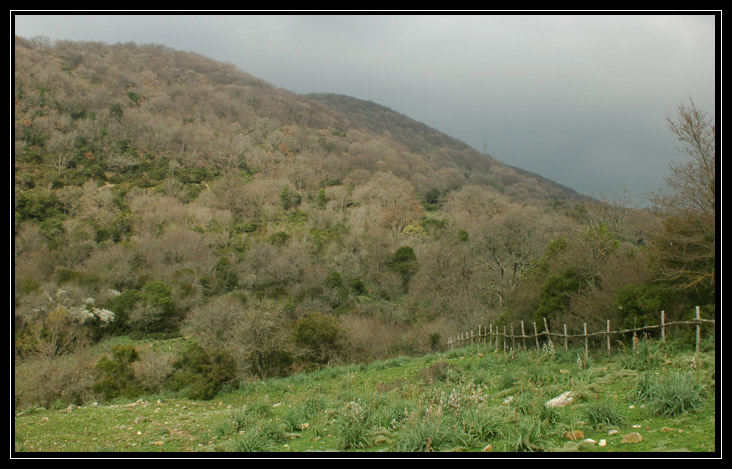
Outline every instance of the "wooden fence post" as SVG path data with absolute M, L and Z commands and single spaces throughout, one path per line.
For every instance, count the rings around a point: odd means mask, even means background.
M 544 317 L 543 319 L 545 330 L 547 337 L 548 340 L 551 344 L 551 337 L 550 332 L 548 328 L 548 324 L 546 318 Z
M 521 330 L 522 338 L 523 348 L 526 349 L 526 339 L 524 326 L 524 322 L 522 319 L 521 324 Z
M 535 320 L 533 323 L 535 336 L 535 340 L 537 351 L 538 351 L 540 347 L 539 346 L 538 332 Z
M 513 325 L 512 323 L 510 327 L 511 341 L 511 349 L 514 350 L 515 350 L 515 338 L 513 329 Z
M 665 342 L 665 313 L 662 309 L 661 314 L 661 330 L 662 342 L 666 343 Z
M 611 353 L 611 348 L 610 329 L 610 321 L 608 318 L 607 323 L 607 350 L 609 356 Z
M 564 326 L 564 340 L 565 350 L 568 350 L 568 340 L 567 327 L 565 323 Z
M 697 355 L 699 353 L 700 345 L 700 336 L 701 324 L 702 323 L 698 322 L 696 328 L 696 351 Z M 696 305 L 696 320 L 700 322 L 700 307 Z
M 587 325 L 585 322 L 583 325 L 584 334 L 585 346 L 585 354 L 584 352 L 585 359 L 585 363 L 587 362 L 589 350 L 588 352 L 588 340 L 587 329 Z
M 506 352 L 507 344 L 506 326 L 504 324 L 503 339 L 503 349 L 504 353 Z

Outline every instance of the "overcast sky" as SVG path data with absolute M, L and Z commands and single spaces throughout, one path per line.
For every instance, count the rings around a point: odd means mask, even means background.
M 712 13 L 705 15 L 672 14 L 642 15 L 427 15 L 388 16 L 382 15 L 203 15 L 131 16 L 15 15 L 15 34 L 28 38 L 38 35 L 56 39 L 162 44 L 178 50 L 191 51 L 229 63 L 276 86 L 298 93 L 327 92 L 344 94 L 382 104 L 459 139 L 505 163 L 532 171 L 585 194 L 615 198 L 626 189 L 636 204 L 643 205 L 648 192 L 662 187 L 670 162 L 686 160 L 665 122 L 679 104 L 692 98 L 697 105 L 715 116 L 715 19 Z

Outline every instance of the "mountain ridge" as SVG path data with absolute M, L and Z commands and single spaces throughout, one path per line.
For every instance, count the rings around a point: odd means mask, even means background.
M 580 194 L 575 190 L 538 174 L 497 160 L 489 154 L 479 152 L 468 144 L 399 112 L 393 110 L 385 105 L 347 95 L 322 92 L 324 93 L 308 93 L 303 96 L 325 104 L 339 111 L 355 121 L 364 125 L 371 130 L 381 135 L 385 134 L 415 152 L 427 152 L 441 148 L 450 148 L 454 150 L 466 152 L 476 156 L 471 160 L 478 163 L 479 168 L 488 171 L 490 166 L 496 164 L 502 165 L 524 177 L 532 179 L 543 185 L 547 185 L 553 189 L 552 195 L 559 198 L 565 198 L 572 201 L 588 200 L 588 196 Z

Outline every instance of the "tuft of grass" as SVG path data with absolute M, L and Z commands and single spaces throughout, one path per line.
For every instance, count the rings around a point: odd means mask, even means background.
M 403 452 L 427 452 L 440 451 L 470 445 L 471 438 L 458 423 L 454 418 L 445 415 L 437 417 L 424 414 L 421 418 L 413 419 L 399 431 L 396 447 L 396 451 Z
M 659 349 L 658 343 L 650 340 L 641 340 L 637 342 L 635 350 L 629 349 L 621 356 L 621 362 L 623 367 L 627 369 L 642 370 L 655 370 L 662 362 L 662 355 Z
M 346 450 L 367 448 L 371 445 L 370 434 L 371 427 L 368 423 L 370 412 L 365 406 L 358 402 L 348 402 L 343 410 L 337 417 L 335 423 L 340 449 Z
M 266 452 L 271 451 L 276 447 L 276 443 L 273 439 L 271 434 L 263 423 L 259 423 L 237 434 L 233 442 L 226 450 L 236 452 Z
M 704 387 L 691 372 L 675 372 L 661 376 L 655 380 L 651 387 L 649 399 L 651 407 L 657 415 L 670 416 L 677 416 L 689 412 L 699 411 L 703 405 L 704 397 Z
M 510 438 L 508 446 L 509 450 L 517 452 L 533 452 L 544 451 L 547 447 L 548 443 L 546 423 L 541 419 L 533 416 L 520 416 L 517 420 Z
M 465 433 L 471 437 L 473 441 L 480 443 L 484 443 L 501 437 L 504 432 L 505 420 L 493 412 L 468 410 L 462 412 L 459 419 Z
M 586 422 L 595 429 L 597 429 L 604 425 L 609 426 L 622 426 L 626 420 L 624 416 L 620 413 L 616 407 L 611 401 L 605 399 L 601 399 L 589 403 L 584 409 Z
M 513 369 L 507 368 L 502 375 L 499 385 L 499 389 L 506 390 L 514 386 L 517 380 L 516 374 Z

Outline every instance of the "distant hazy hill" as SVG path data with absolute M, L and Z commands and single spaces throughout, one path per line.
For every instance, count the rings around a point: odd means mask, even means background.
M 466 150 L 470 148 L 467 144 L 438 131 L 420 122 L 414 120 L 387 107 L 373 102 L 367 101 L 344 95 L 323 93 L 305 95 L 308 97 L 323 103 L 343 113 L 356 122 L 381 135 L 387 135 L 414 152 L 432 151 L 438 148 L 449 148 L 457 150 Z
M 390 138 L 413 152 L 427 154 L 440 150 L 446 153 L 448 158 L 454 158 L 467 168 L 488 172 L 491 168 L 502 176 L 501 181 L 509 187 L 514 186 L 541 198 L 546 197 L 576 201 L 586 198 L 572 189 L 559 184 L 529 171 L 499 162 L 490 156 L 479 152 L 465 143 L 387 107 L 376 103 L 344 95 L 325 93 L 306 94 L 306 96 L 324 104 L 346 115 L 356 124 L 362 125 L 371 131 Z

